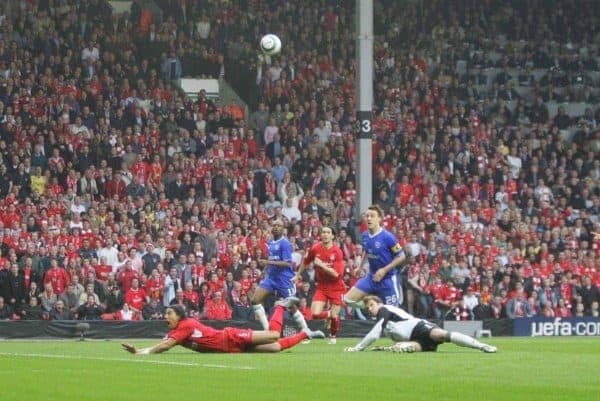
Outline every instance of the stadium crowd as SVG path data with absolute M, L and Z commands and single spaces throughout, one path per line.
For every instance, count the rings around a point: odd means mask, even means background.
M 166 304 L 184 304 L 193 316 L 203 319 L 254 319 L 249 301 L 263 273 L 256 261 L 264 255 L 273 219 L 285 220 L 296 266 L 324 224 L 336 227 L 346 263 L 345 282 L 349 287 L 365 273 L 357 232 L 365 230 L 365 221 L 355 221 L 355 130 L 353 2 L 219 1 L 134 1 L 129 13 L 114 16 L 105 0 L 33 0 L 0 5 L 0 319 L 162 319 Z M 385 224 L 411 256 L 403 271 L 404 304 L 411 313 L 425 317 L 461 319 L 542 316 L 598 316 L 600 277 L 600 187 L 600 152 L 598 52 L 600 7 L 593 1 L 552 2 L 525 0 L 514 4 L 496 1 L 405 1 L 375 1 L 375 99 L 373 128 L 373 200 L 386 210 Z M 253 111 L 245 116 L 238 105 L 208 99 L 202 91 L 194 102 L 177 88 L 174 81 L 184 75 L 225 78 L 246 98 Z M 257 54 L 258 38 L 266 32 L 277 32 L 284 42 L 283 53 L 272 58 Z M 297 287 L 307 319 L 314 286 L 314 268 L 305 270 Z M 568 106 L 577 102 L 589 105 L 581 113 Z M 549 106 L 561 102 L 555 114 Z M 347 309 L 344 318 L 355 318 Z

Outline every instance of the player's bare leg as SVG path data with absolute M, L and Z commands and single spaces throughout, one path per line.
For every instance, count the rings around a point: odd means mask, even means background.
M 488 344 L 482 343 L 475 339 L 467 335 L 457 332 L 450 332 L 446 330 L 439 328 L 435 328 L 431 330 L 430 337 L 433 340 L 440 343 L 446 342 L 450 342 L 458 346 L 471 348 L 480 350 L 480 351 L 488 353 L 493 353 L 497 352 L 497 348 L 494 346 Z
M 330 331 L 329 344 L 337 344 L 337 335 L 339 331 L 340 327 L 340 319 L 339 315 L 340 313 L 341 305 L 332 304 L 330 311 L 330 316 L 328 320 L 330 323 Z
M 247 352 L 268 353 L 276 353 L 282 351 L 281 345 L 277 342 L 272 342 L 274 343 L 258 345 L 248 349 Z
M 247 352 L 253 352 L 270 353 L 279 352 L 292 347 L 296 345 L 304 340 L 314 338 L 325 338 L 325 334 L 319 330 L 313 331 L 307 328 L 294 335 L 287 337 L 275 339 L 275 341 L 258 344 L 251 347 Z M 270 333 L 260 337 L 265 341 L 273 340 L 272 334 L 277 332 L 261 332 L 263 331 L 254 333 Z M 253 336 L 253 344 L 256 340 Z
M 365 308 L 364 302 L 361 300 L 368 294 L 365 292 L 355 287 L 353 287 L 344 295 L 343 300 L 345 304 L 352 308 L 361 309 Z
M 280 332 L 270 330 L 268 331 L 252 331 L 252 341 L 253 345 L 260 345 L 276 343 L 280 336 Z
M 327 304 L 323 301 L 314 301 L 314 299 L 311 305 L 311 312 L 314 320 L 315 319 L 325 319 L 329 318 L 329 312 L 324 310 L 326 305 Z
M 330 311 L 324 310 L 327 302 L 322 301 L 313 301 L 311 305 L 311 313 L 314 319 L 322 319 L 320 320 L 326 319 L 325 327 L 329 331 L 331 326 Z
M 254 312 L 255 315 L 261 324 L 264 330 L 269 330 L 269 324 L 263 304 L 266 298 L 271 292 L 262 287 L 258 287 L 255 292 L 251 301 Z

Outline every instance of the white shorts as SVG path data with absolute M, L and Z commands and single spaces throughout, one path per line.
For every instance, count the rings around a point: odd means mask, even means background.
M 385 332 L 386 336 L 390 338 L 395 341 L 410 341 L 412 333 L 417 324 L 423 320 L 421 319 L 415 318 L 396 322 L 389 321 L 386 326 Z

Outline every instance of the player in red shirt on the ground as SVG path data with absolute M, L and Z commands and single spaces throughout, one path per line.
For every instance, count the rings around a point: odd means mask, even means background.
M 330 324 L 330 344 L 335 344 L 340 325 L 339 311 L 343 302 L 343 296 L 347 290 L 343 280 L 344 268 L 343 254 L 340 248 L 333 242 L 336 234 L 332 228 L 328 226 L 322 226 L 320 234 L 321 242 L 313 245 L 304 259 L 296 274 L 296 281 L 300 279 L 300 276 L 303 271 L 310 263 L 314 264 L 316 272 L 316 290 L 312 301 L 311 310 L 314 319 L 328 319 Z M 328 301 L 330 305 L 330 311 L 323 311 Z
M 247 352 L 259 352 L 270 353 L 279 352 L 294 346 L 308 338 L 325 338 L 324 332 L 319 331 L 312 331 L 307 328 L 290 337 L 279 338 L 283 324 L 284 307 L 280 305 L 276 307 L 269 325 L 269 330 L 259 331 L 229 327 L 220 330 L 204 325 L 197 320 L 191 318 L 187 318 L 185 308 L 180 305 L 171 305 L 166 312 L 166 319 L 170 330 L 165 340 L 153 346 L 141 349 L 126 343 L 122 344 L 123 348 L 130 353 L 139 355 L 161 353 L 168 350 L 177 345 L 199 352 L 236 353 Z

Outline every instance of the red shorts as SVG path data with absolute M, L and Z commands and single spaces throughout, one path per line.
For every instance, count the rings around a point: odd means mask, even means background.
M 250 329 L 241 329 L 229 327 L 223 328 L 223 336 L 224 352 L 233 353 L 238 353 L 246 351 L 247 348 L 252 345 L 253 341 L 253 331 Z
M 329 301 L 330 304 L 335 305 L 343 305 L 343 297 L 346 291 L 345 290 L 335 289 L 321 288 L 317 287 L 312 300 L 313 302 L 316 301 L 325 302 Z

